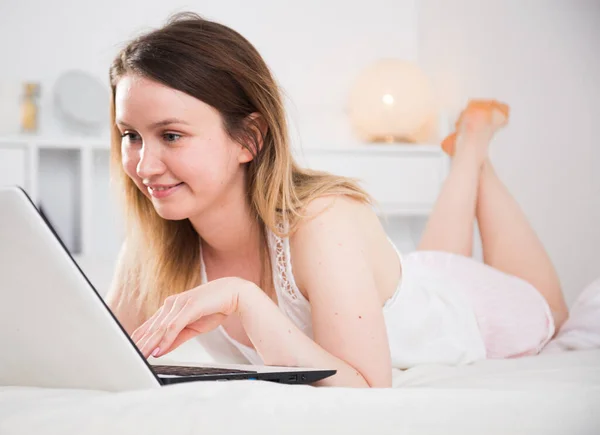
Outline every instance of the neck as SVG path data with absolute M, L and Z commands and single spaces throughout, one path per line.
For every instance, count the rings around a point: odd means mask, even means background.
M 198 233 L 202 241 L 203 256 L 219 262 L 234 262 L 256 257 L 260 251 L 262 240 L 262 233 L 260 224 L 247 201 L 245 192 L 241 190 L 238 192 L 234 192 L 215 206 L 211 207 L 211 211 L 190 219 L 194 228 Z

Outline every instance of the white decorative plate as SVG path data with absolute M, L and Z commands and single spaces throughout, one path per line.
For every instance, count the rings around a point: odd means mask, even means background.
M 108 124 L 109 106 L 109 93 L 105 86 L 97 79 L 87 72 L 78 70 L 71 70 L 62 74 L 57 80 L 54 87 L 54 104 L 57 116 L 65 130 L 69 132 L 90 135 L 101 134 Z

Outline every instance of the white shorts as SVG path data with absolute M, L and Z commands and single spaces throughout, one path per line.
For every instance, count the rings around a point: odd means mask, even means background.
M 546 300 L 534 286 L 522 279 L 502 272 L 472 258 L 450 253 L 434 251 L 415 251 L 403 257 L 403 267 L 410 268 L 416 263 L 430 272 L 459 284 L 460 288 L 471 302 L 486 351 L 486 358 L 508 358 L 538 354 L 552 337 L 555 329 L 552 313 Z

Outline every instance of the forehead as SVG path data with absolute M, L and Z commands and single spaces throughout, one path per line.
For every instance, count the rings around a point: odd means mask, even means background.
M 134 75 L 126 75 L 117 82 L 115 93 L 115 109 L 116 119 L 127 122 L 137 119 L 153 119 L 162 118 L 166 116 L 184 118 L 196 117 L 202 115 L 206 116 L 212 108 L 201 101 L 185 93 L 146 78 Z

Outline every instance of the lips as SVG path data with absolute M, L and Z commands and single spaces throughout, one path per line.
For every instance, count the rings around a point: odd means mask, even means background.
M 175 184 L 166 186 L 149 186 L 147 187 L 151 189 L 154 191 L 162 191 L 167 190 L 180 184 L 182 183 L 177 183 L 179 184 Z
M 184 184 L 183 182 L 175 184 L 168 185 L 160 184 L 148 185 L 146 186 L 149 193 L 152 197 L 160 199 L 169 196 L 175 192 L 180 187 Z

